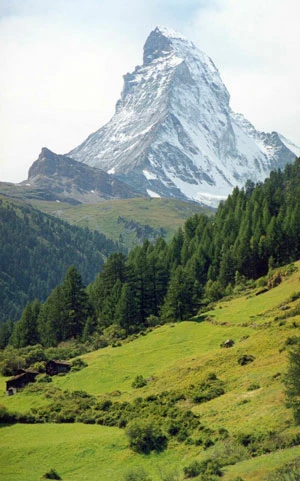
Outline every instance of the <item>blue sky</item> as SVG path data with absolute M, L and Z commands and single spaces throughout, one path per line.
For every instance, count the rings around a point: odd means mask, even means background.
M 300 107 L 299 70 L 300 46 L 298 28 L 300 9 L 298 0 L 149 0 L 116 0 L 0 0 L 0 61 L 2 73 L 0 77 L 0 180 L 16 182 L 26 179 L 29 168 L 44 145 L 58 154 L 68 152 L 111 118 L 122 88 L 123 75 L 142 62 L 142 47 L 149 33 L 157 25 L 165 25 L 181 32 L 213 59 L 231 95 L 231 108 L 244 114 L 258 129 L 267 131 L 278 130 L 300 146 Z

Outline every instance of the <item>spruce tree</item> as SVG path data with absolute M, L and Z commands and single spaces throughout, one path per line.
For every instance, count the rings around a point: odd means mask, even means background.
M 83 286 L 81 277 L 75 266 L 71 266 L 68 270 L 64 279 L 62 286 L 63 297 L 65 306 L 65 339 L 76 338 L 81 336 L 87 318 L 91 312 L 88 297 Z
M 300 337 L 298 337 L 297 342 L 293 346 L 289 353 L 289 359 L 288 370 L 285 379 L 287 406 L 293 409 L 294 417 L 296 424 L 300 425 Z
M 171 275 L 170 281 L 164 304 L 162 308 L 162 318 L 166 321 L 181 321 L 193 314 L 193 299 L 194 285 L 193 280 L 185 271 L 183 267 L 179 265 L 176 269 L 174 269 Z
M 65 330 L 67 314 L 66 316 L 64 297 L 62 288 L 59 284 L 52 292 L 41 308 L 38 318 L 38 329 L 41 343 L 46 347 L 55 346 L 60 342 L 66 340 L 66 332 Z
M 39 337 L 37 325 L 37 317 L 39 310 L 36 301 L 33 308 L 33 304 L 27 304 L 23 311 L 22 315 L 20 320 L 15 324 L 14 329 L 12 336 L 12 342 L 14 346 L 19 348 L 37 344 L 39 341 Z
M 138 308 L 134 292 L 132 288 L 128 283 L 123 283 L 122 289 L 120 297 L 118 303 L 116 307 L 115 318 L 116 322 L 121 328 L 125 330 L 127 336 L 131 333 L 138 331 L 141 326 L 139 321 L 140 319 L 138 315 Z

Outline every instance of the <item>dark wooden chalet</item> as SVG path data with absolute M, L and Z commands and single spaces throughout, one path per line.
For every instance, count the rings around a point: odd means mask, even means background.
M 71 368 L 70 363 L 66 362 L 67 361 L 55 360 L 51 360 L 47 362 L 46 367 L 46 373 L 49 375 L 56 375 L 61 373 L 65 373 L 69 372 Z
M 23 369 L 18 371 L 17 375 L 9 379 L 6 383 L 6 394 L 9 396 L 15 394 L 20 390 L 24 388 L 27 384 L 34 382 L 36 377 L 39 373 L 36 371 L 32 371 Z

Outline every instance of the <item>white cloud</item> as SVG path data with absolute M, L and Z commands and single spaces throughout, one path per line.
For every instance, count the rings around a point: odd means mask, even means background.
M 1 139 L 0 164 L 0 180 L 17 182 L 26 178 L 29 167 L 37 157 L 41 148 L 45 146 L 59 153 L 67 152 L 84 140 L 87 135 L 99 128 L 111 117 L 122 88 L 122 76 L 142 61 L 142 46 L 151 29 L 158 24 L 165 24 L 186 34 L 215 61 L 231 94 L 233 108 L 244 113 L 259 129 L 280 131 L 300 144 L 299 77 L 298 0 L 244 0 L 240 2 L 233 0 L 131 0 L 126 2 L 106 0 L 9 0 L 0 0 L 0 61 L 3 73 L 0 78 L 0 125 Z

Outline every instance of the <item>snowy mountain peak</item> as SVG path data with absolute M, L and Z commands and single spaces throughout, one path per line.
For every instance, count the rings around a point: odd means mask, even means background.
M 215 204 L 227 196 L 236 185 L 243 186 L 246 180 L 260 181 L 267 177 L 270 171 L 294 160 L 294 153 L 288 144 L 274 132 L 270 134 L 256 131 L 255 127 L 240 114 L 234 114 L 229 105 L 230 97 L 218 70 L 210 58 L 182 35 L 166 27 L 156 27 L 150 34 L 145 43 L 143 64 L 124 76 L 124 87 L 112 119 L 68 155 L 93 167 L 101 168 L 143 193 L 153 197 L 174 197 Z
M 177 31 L 166 26 L 160 25 L 161 26 L 157 26 L 153 31 L 154 33 L 158 33 L 162 35 L 171 39 L 175 38 L 179 39 L 190 42 L 189 41 L 185 36 Z
M 173 52 L 178 51 L 178 42 L 182 49 L 184 44 L 193 45 L 184 36 L 177 32 L 173 30 L 163 26 L 158 26 L 151 32 L 146 41 L 144 47 L 144 54 L 143 61 L 145 65 L 150 63 L 154 60 L 158 58 L 166 56 Z

